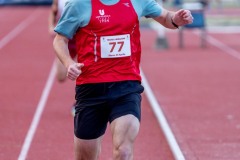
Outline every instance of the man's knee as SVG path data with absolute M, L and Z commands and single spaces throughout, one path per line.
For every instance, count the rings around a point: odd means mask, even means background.
M 101 150 L 101 141 L 102 137 L 100 137 L 96 139 L 90 140 L 86 140 L 80 139 L 75 136 L 74 138 L 75 154 L 75 160 L 97 160 Z
M 114 157 L 117 159 L 131 160 L 133 156 L 133 151 L 132 147 L 124 145 L 120 145 L 119 147 L 115 147 L 114 150 Z

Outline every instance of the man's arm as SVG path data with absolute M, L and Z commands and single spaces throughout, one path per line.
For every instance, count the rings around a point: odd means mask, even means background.
M 178 26 L 182 26 L 187 24 L 191 24 L 193 22 L 193 18 L 190 11 L 182 9 L 175 12 L 167 10 L 163 8 L 162 9 L 162 14 L 160 16 L 153 18 L 155 20 L 167 28 L 174 29 L 178 28 Z
M 67 69 L 67 77 L 72 80 L 76 80 L 77 78 L 81 73 L 81 68 L 84 66 L 83 63 L 76 63 L 71 57 L 69 53 L 68 47 L 68 43 L 69 39 L 66 37 L 60 34 L 57 34 L 55 38 L 54 37 L 53 45 L 56 54 L 59 59 L 62 63 Z

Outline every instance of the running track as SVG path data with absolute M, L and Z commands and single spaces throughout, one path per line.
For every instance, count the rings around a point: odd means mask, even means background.
M 209 34 L 208 41 L 208 47 L 204 49 L 199 48 L 198 34 L 193 31 L 186 31 L 185 36 L 185 48 L 179 51 L 177 32 L 168 32 L 167 36 L 170 46 L 170 50 L 158 50 L 154 49 L 156 35 L 152 30 L 142 29 L 142 46 L 143 50 L 142 69 L 156 98 L 166 117 L 168 123 L 185 158 L 191 160 L 238 160 L 240 156 L 240 97 L 240 75 L 240 49 L 239 34 Z M 74 82 L 68 81 L 63 84 L 57 82 L 54 77 L 55 71 L 53 67 L 54 55 L 52 47 L 52 38 L 48 36 L 47 25 L 48 7 L 1 7 L 0 12 L 0 88 L 0 160 L 26 159 L 33 160 L 73 160 L 73 124 L 70 109 L 74 96 Z M 143 93 L 142 125 L 135 149 L 135 160 L 173 160 L 174 157 L 165 137 L 164 132 L 160 127 L 147 99 L 146 93 Z M 111 160 L 111 140 L 108 130 L 103 141 L 101 160 Z

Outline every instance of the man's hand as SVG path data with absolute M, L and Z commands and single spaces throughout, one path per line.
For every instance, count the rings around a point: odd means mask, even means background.
M 187 24 L 191 24 L 193 22 L 193 18 L 190 11 L 188 10 L 180 9 L 182 10 L 180 10 L 176 12 L 175 13 L 172 17 L 172 21 L 179 26 L 182 26 Z
M 67 67 L 67 77 L 71 80 L 76 80 L 81 73 L 82 73 L 81 68 L 85 65 L 82 63 L 75 63 L 75 62 L 71 64 Z

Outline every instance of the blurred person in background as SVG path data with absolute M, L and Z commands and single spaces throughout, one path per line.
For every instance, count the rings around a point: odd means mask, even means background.
M 182 9 L 174 12 L 165 9 L 154 0 L 70 0 L 65 7 L 64 11 L 57 25 L 54 30 L 58 33 L 54 39 L 53 45 L 57 56 L 67 69 L 67 77 L 72 80 L 76 81 L 75 95 L 76 101 L 76 110 L 74 120 L 74 142 L 75 160 L 97 160 L 101 150 L 101 141 L 109 122 L 110 124 L 113 147 L 112 151 L 114 160 L 133 160 L 134 143 L 140 129 L 141 111 L 141 95 L 144 89 L 141 84 L 140 65 L 141 53 L 140 30 L 139 21 L 141 17 L 145 17 L 152 18 L 162 25 L 167 28 L 174 29 L 193 22 L 193 18 L 190 11 Z M 68 46 L 69 39 L 76 38 L 77 56 L 77 62 L 72 59 L 69 53 Z
M 209 3 L 209 0 L 199 0 L 199 1 L 203 6 L 204 8 L 208 7 Z
M 60 17 L 63 12 L 63 11 L 65 5 L 68 0 L 53 0 L 51 7 L 51 8 L 49 16 L 49 33 L 53 38 L 56 34 L 56 32 L 54 30 L 55 27 Z M 57 75 L 57 80 L 60 82 L 64 82 L 67 78 L 67 70 L 64 65 L 60 62 L 58 58 L 56 58 L 55 62 L 57 70 L 56 77 Z M 77 54 L 76 49 L 75 39 L 74 38 L 70 40 L 69 40 L 68 44 L 68 48 L 71 56 L 74 60 L 75 59 Z M 75 113 L 75 103 L 73 103 L 73 105 L 71 107 L 71 113 L 74 117 Z

